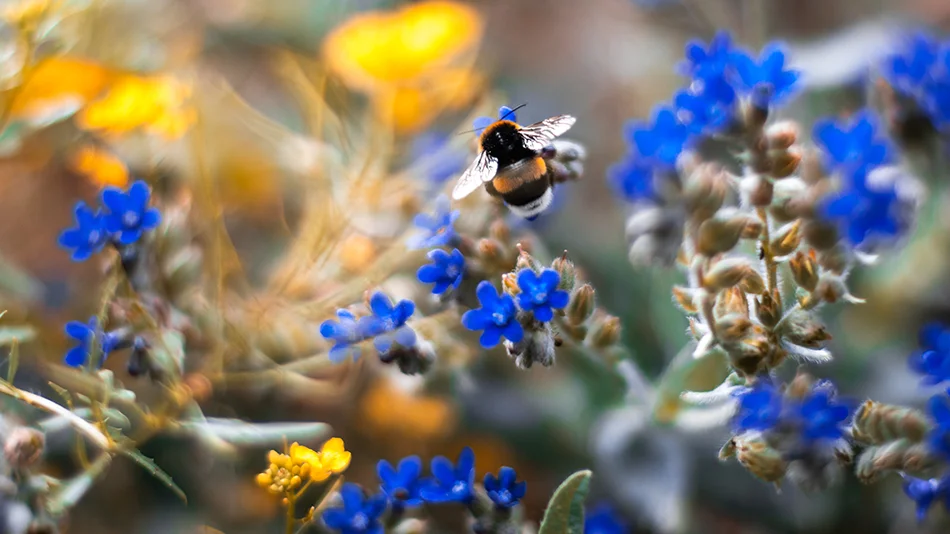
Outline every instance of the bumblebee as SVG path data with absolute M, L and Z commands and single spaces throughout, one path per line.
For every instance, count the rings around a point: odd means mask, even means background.
M 557 116 L 523 127 L 514 121 L 505 119 L 515 110 L 510 110 L 508 114 L 484 128 L 479 138 L 479 154 L 458 180 L 452 195 L 455 200 L 464 198 L 483 185 L 489 194 L 500 199 L 516 214 L 529 220 L 533 220 L 551 205 L 553 198 L 553 176 L 545 157 L 553 140 L 570 129 L 577 120 L 568 114 Z

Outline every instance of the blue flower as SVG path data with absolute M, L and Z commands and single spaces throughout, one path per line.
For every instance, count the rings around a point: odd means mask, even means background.
M 379 520 L 386 508 L 388 498 L 383 494 L 378 494 L 367 498 L 360 487 L 353 483 L 345 483 L 339 491 L 343 501 L 343 507 L 329 509 L 323 512 L 322 518 L 327 527 L 334 529 L 343 534 L 384 534 L 384 528 Z
M 919 32 L 906 36 L 901 50 L 886 59 L 884 73 L 889 82 L 898 90 L 908 94 L 918 94 L 931 79 L 931 71 L 937 64 L 939 44 L 929 35 Z
M 114 187 L 108 187 L 104 189 L 101 196 L 102 202 L 110 212 L 105 215 L 105 227 L 121 245 L 129 245 L 139 240 L 144 232 L 156 227 L 161 219 L 160 213 L 157 209 L 149 207 L 150 190 L 144 181 L 138 180 L 133 183 L 126 193 Z
M 457 235 L 454 230 L 453 225 L 460 213 L 458 210 L 450 210 L 449 199 L 443 195 L 436 200 L 435 212 L 431 214 L 417 214 L 414 220 L 414 225 L 422 231 L 408 241 L 407 245 L 410 249 L 435 248 L 447 246 L 455 242 Z
M 636 121 L 630 123 L 625 127 L 627 140 L 636 148 L 637 154 L 667 168 L 672 168 L 690 139 L 690 133 L 686 126 L 679 122 L 673 109 L 667 106 L 662 106 L 655 109 L 651 123 Z
M 380 460 L 377 464 L 377 473 L 381 483 L 380 489 L 392 502 L 402 506 L 420 506 L 423 501 L 420 495 L 421 484 L 420 475 L 422 467 L 421 459 L 417 456 L 409 456 L 401 460 L 395 469 L 388 461 Z
M 728 84 L 717 84 L 706 84 L 681 90 L 674 95 L 673 103 L 676 109 L 676 115 L 680 122 L 685 125 L 689 132 L 694 135 L 705 135 L 719 133 L 731 124 L 735 116 L 735 93 Z M 721 90 L 713 90 L 716 86 Z
M 482 131 L 487 127 L 497 121 L 496 119 L 486 116 L 480 116 L 473 120 L 473 127 L 477 135 L 481 135 Z M 515 111 L 511 108 L 507 106 L 500 106 L 497 120 L 507 120 L 517 123 L 517 116 Z
M 849 187 L 826 198 L 820 206 L 820 214 L 830 221 L 837 221 L 842 228 L 844 234 L 853 245 L 859 245 L 873 237 L 890 238 L 899 234 L 903 228 L 900 218 L 899 201 L 894 184 L 870 184 L 862 171 L 848 180 Z
M 628 531 L 628 527 L 622 517 L 618 515 L 614 509 L 609 505 L 605 503 L 601 503 L 586 514 L 583 533 L 586 534 L 626 534 Z
M 933 452 L 940 454 L 946 459 L 950 459 L 950 399 L 945 395 L 936 395 L 931 397 L 928 403 L 928 410 L 935 425 L 928 435 L 927 440 L 929 446 Z
M 469 503 L 474 497 L 475 460 L 473 449 L 465 447 L 460 453 L 455 465 L 448 459 L 443 456 L 438 456 L 432 459 L 430 466 L 433 478 L 426 481 L 419 492 L 425 501 L 432 503 L 455 502 Z
M 450 146 L 449 137 L 443 134 L 429 132 L 417 137 L 412 146 L 413 161 L 421 161 L 427 177 L 433 184 L 441 184 L 460 173 L 465 167 L 467 162 L 465 154 L 461 151 Z
M 370 306 L 373 313 L 374 324 L 370 334 L 375 336 L 374 345 L 380 353 L 387 353 L 394 343 L 404 347 L 410 347 L 416 344 L 416 336 L 415 331 L 405 323 L 412 316 L 415 310 L 415 304 L 410 300 L 402 300 L 394 305 L 388 296 L 381 292 L 375 292 L 370 299 Z
M 461 317 L 462 324 L 467 328 L 474 331 L 484 330 L 480 338 L 480 345 L 485 348 L 491 348 L 498 345 L 502 336 L 515 343 L 519 342 L 523 336 L 523 328 L 517 320 L 517 311 L 514 300 L 509 295 L 496 293 L 495 289 L 489 281 L 481 281 L 475 291 L 482 308 L 469 310 Z
M 526 492 L 526 481 L 516 483 L 516 473 L 514 469 L 506 466 L 500 468 L 498 478 L 491 473 L 487 473 L 483 480 L 483 484 L 488 496 L 497 507 L 502 508 L 510 508 L 518 504 L 524 496 Z
M 945 129 L 950 121 L 950 43 L 946 43 L 942 46 L 939 56 L 938 63 L 930 72 L 931 76 L 923 84 L 918 101 L 921 107 L 926 110 L 935 126 L 939 129 Z
M 758 60 L 744 52 L 733 52 L 732 65 L 736 74 L 736 88 L 742 92 L 752 96 L 753 105 L 761 109 L 767 109 L 770 104 L 777 104 L 791 96 L 796 88 L 800 73 L 786 68 L 786 58 L 784 49 L 781 45 L 773 43 L 768 45 L 762 50 Z
M 99 366 L 101 366 L 108 354 L 117 349 L 120 342 L 119 336 L 115 333 L 105 333 L 99 325 L 97 317 L 91 317 L 87 323 L 76 321 L 70 321 L 65 326 L 65 333 L 79 343 L 68 351 L 64 359 L 65 364 L 72 367 L 80 367 L 86 364 L 93 348 L 92 344 L 94 337 L 101 355 Z
M 916 513 L 918 522 L 922 522 L 926 516 L 927 512 L 935 500 L 940 499 L 944 501 L 945 506 L 950 511 L 950 478 L 946 477 L 942 479 L 933 479 L 925 480 L 902 474 L 901 475 L 904 480 L 903 489 L 906 495 L 916 503 L 917 512 Z
M 629 155 L 611 167 L 607 171 L 608 179 L 616 192 L 625 200 L 629 202 L 635 202 L 641 200 L 649 200 L 655 198 L 656 194 L 654 182 L 654 167 L 635 155 Z
M 432 294 L 440 294 L 445 292 L 450 288 L 457 290 L 462 281 L 465 268 L 465 258 L 458 249 L 453 249 L 450 254 L 441 249 L 434 249 L 428 253 L 428 258 L 434 262 L 420 267 L 417 272 L 417 279 L 423 283 L 433 283 Z
M 680 70 L 685 76 L 699 78 L 719 77 L 730 64 L 734 48 L 731 35 L 727 32 L 719 31 L 707 45 L 698 40 L 692 40 L 688 42 L 685 48 L 686 61 L 680 65 Z
M 865 110 L 856 115 L 853 120 L 846 122 L 826 119 L 816 122 L 814 129 L 814 139 L 825 151 L 827 165 L 831 171 L 839 171 L 846 176 L 859 175 L 890 160 L 890 147 L 886 140 L 877 133 L 877 121 L 869 111 Z
M 94 212 L 84 202 L 78 201 L 74 208 L 74 215 L 77 227 L 65 230 L 60 235 L 58 241 L 61 246 L 67 249 L 74 249 L 71 255 L 72 261 L 82 261 L 101 250 L 108 240 L 109 236 L 105 227 L 104 218 L 98 210 Z
M 805 441 L 828 440 L 835 440 L 842 437 L 846 425 L 852 411 L 851 406 L 838 399 L 833 385 L 827 381 L 820 381 L 814 387 L 810 394 L 796 405 L 795 415 L 800 425 L 801 435 Z
M 354 360 L 359 359 L 360 351 L 354 345 L 372 336 L 374 327 L 372 318 L 365 317 L 358 319 L 350 311 L 340 308 L 337 312 L 337 320 L 325 320 L 320 327 L 320 333 L 326 339 L 334 341 L 334 344 L 329 353 L 329 359 L 336 364 L 352 356 Z
M 921 349 L 912 354 L 909 359 L 909 365 L 913 371 L 924 376 L 922 383 L 927 386 L 937 385 L 946 381 L 950 381 L 950 330 L 939 324 L 934 323 L 928 325 L 921 329 L 920 336 Z
M 732 394 L 737 398 L 739 403 L 738 409 L 734 419 L 734 425 L 737 433 L 752 430 L 766 431 L 773 428 L 779 423 L 784 407 L 781 394 L 775 387 L 770 384 L 760 382 L 752 387 L 743 388 Z
M 560 309 L 565 307 L 569 300 L 569 295 L 566 291 L 557 289 L 561 279 L 559 274 L 552 269 L 544 269 L 539 275 L 530 269 L 522 269 L 517 275 L 517 284 L 521 291 L 517 296 L 518 304 L 522 311 L 531 312 L 538 321 L 547 322 L 553 320 L 553 309 Z

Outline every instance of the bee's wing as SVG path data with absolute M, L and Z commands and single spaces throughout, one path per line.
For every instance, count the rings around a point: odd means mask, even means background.
M 567 115 L 559 115 L 521 128 L 517 131 L 521 136 L 524 142 L 525 147 L 531 150 L 540 150 L 546 147 L 557 137 L 563 134 L 571 128 L 576 121 L 575 117 Z
M 485 183 L 493 179 L 498 168 L 498 164 L 497 160 L 484 151 L 480 151 L 478 155 L 471 165 L 464 172 L 457 182 L 452 194 L 453 199 L 458 200 L 467 196 L 473 192 Z

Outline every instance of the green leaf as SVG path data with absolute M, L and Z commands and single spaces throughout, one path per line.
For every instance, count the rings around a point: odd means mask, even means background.
M 694 358 L 692 354 L 695 344 L 691 343 L 686 345 L 670 363 L 658 382 L 656 389 L 656 397 L 653 416 L 655 421 L 662 424 L 672 424 L 686 405 L 681 398 L 681 394 L 686 391 L 708 391 L 720 384 L 730 372 L 723 351 L 716 349 L 699 358 Z
M 538 534 L 583 534 L 584 528 L 584 502 L 589 490 L 589 482 L 593 472 L 587 470 L 583 470 L 575 473 L 569 477 L 559 486 L 550 500 L 546 509 Z
M 143 467 L 175 493 L 181 499 L 187 503 L 187 498 L 185 494 L 174 482 L 170 476 L 165 472 L 150 458 L 149 458 L 136 449 L 124 449 L 119 452 L 127 456 Z
M 19 361 L 19 342 L 14 338 L 10 352 L 8 364 L 7 381 L 12 384 L 18 369 Z
M 88 469 L 57 487 L 50 497 L 46 504 L 47 511 L 55 517 L 61 515 L 76 504 L 86 493 L 94 482 L 111 462 L 111 455 L 102 453 Z

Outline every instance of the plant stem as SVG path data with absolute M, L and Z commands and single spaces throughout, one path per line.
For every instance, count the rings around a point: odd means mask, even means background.
M 286 517 L 285 534 L 294 534 L 296 521 L 295 516 L 295 509 L 296 495 L 288 492 L 287 496 Z
M 63 417 L 79 432 L 87 437 L 102 449 L 108 451 L 112 449 L 111 441 L 94 425 L 76 415 L 66 408 L 46 398 L 19 389 L 5 382 L 0 382 L 0 394 L 5 394 L 38 408 Z
M 767 276 L 767 289 L 770 295 L 775 297 L 777 302 L 778 308 L 782 310 L 781 292 L 777 291 L 777 264 L 770 247 L 770 223 L 768 214 L 765 208 L 757 208 L 757 213 L 763 224 L 763 233 L 760 241 L 762 250 L 762 259 L 766 268 Z

